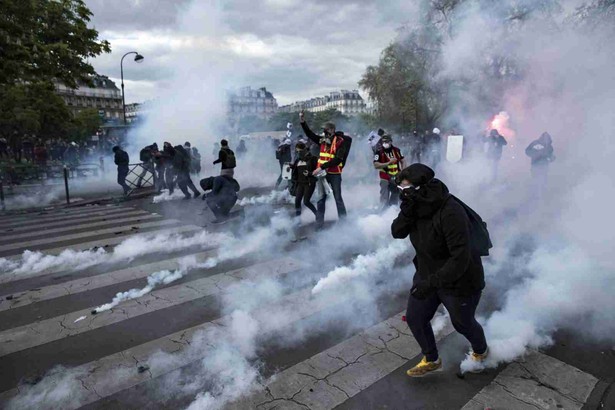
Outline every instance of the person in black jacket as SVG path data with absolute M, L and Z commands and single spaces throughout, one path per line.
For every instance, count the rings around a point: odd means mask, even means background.
M 234 169 L 236 166 L 236 158 L 234 152 L 229 148 L 227 140 L 223 139 L 220 141 L 221 147 L 218 155 L 218 159 L 213 162 L 214 165 L 221 163 L 221 170 L 220 175 L 232 177 L 234 176 Z
M 416 269 L 407 307 L 406 320 L 413 335 L 421 347 L 424 356 L 421 362 L 407 372 L 407 376 L 416 377 L 441 369 L 443 363 L 439 357 L 434 335 L 430 322 L 441 303 L 448 310 L 454 328 L 469 340 L 472 346 L 471 358 L 480 363 L 487 357 L 488 349 L 483 329 L 474 316 L 485 284 L 483 267 L 480 256 L 471 245 L 470 221 L 464 207 L 451 196 L 445 184 L 434 177 L 434 170 L 422 164 L 413 164 L 402 171 L 397 179 L 400 184 L 401 211 L 392 224 L 392 236 L 397 239 L 409 238 L 416 252 L 413 262 Z M 439 218 L 439 232 L 434 225 L 434 218 Z
M 163 147 L 162 155 L 162 159 L 164 163 L 164 175 L 165 185 L 169 191 L 169 194 L 173 194 L 174 190 L 175 182 L 175 170 L 173 164 L 174 162 L 175 150 L 172 145 L 168 142 L 164 142 Z
M 539 188 L 544 188 L 547 182 L 548 176 L 548 170 L 549 164 L 555 160 L 554 151 L 552 144 L 552 139 L 549 133 L 545 132 L 538 139 L 529 144 L 525 151 L 526 155 L 531 158 L 531 173 L 532 177 L 537 184 Z
M 492 129 L 489 134 L 486 138 L 485 147 L 485 152 L 488 160 L 492 161 L 492 183 L 497 179 L 499 162 L 501 159 L 503 152 L 503 147 L 507 145 L 507 141 L 496 129 Z
M 295 183 L 295 214 L 297 217 L 301 215 L 302 202 L 316 217 L 317 213 L 316 207 L 312 204 L 311 199 L 316 186 L 316 179 L 312 174 L 317 167 L 317 158 L 311 155 L 304 143 L 300 142 L 295 145 L 296 158 L 292 168 L 292 176 L 291 180 Z
M 125 181 L 129 171 L 129 155 L 123 150 L 118 146 L 113 146 L 112 150 L 114 154 L 114 161 L 117 166 L 118 173 L 117 180 L 118 184 L 123 188 L 124 194 L 127 195 L 130 191 L 129 187 Z
M 216 217 L 216 222 L 221 222 L 227 219 L 231 210 L 237 201 L 237 193 L 240 189 L 239 183 L 233 178 L 229 176 L 218 176 L 202 179 L 200 182 L 201 188 L 205 191 L 212 191 L 203 195 L 203 198 L 208 206 Z
M 190 193 L 188 191 L 188 186 L 194 192 L 194 198 L 197 198 L 200 194 L 192 182 L 190 175 L 190 170 L 191 160 L 185 148 L 180 145 L 174 146 L 175 153 L 173 160 L 173 167 L 175 171 L 178 186 L 185 196 L 185 199 L 191 199 Z

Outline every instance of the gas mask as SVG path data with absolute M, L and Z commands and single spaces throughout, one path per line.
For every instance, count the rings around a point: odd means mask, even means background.
M 325 136 L 320 138 L 320 143 L 322 144 L 331 145 L 332 141 L 330 135 L 325 133 Z
M 295 151 L 297 159 L 298 158 L 303 159 L 305 158 L 307 153 L 306 150 L 302 149 L 299 149 Z

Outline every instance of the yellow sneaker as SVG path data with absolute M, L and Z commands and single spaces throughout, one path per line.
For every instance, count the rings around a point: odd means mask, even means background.
M 487 348 L 483 354 L 480 354 L 473 352 L 472 351 L 470 355 L 472 360 L 478 362 L 484 362 L 487 358 L 489 353 L 489 349 L 487 346 Z
M 442 362 L 441 358 L 434 362 L 427 361 L 426 357 L 422 357 L 424 358 L 415 366 L 407 371 L 406 374 L 410 377 L 421 377 L 429 373 L 435 372 L 442 371 Z
M 472 351 L 470 354 L 470 357 L 474 364 L 468 372 L 473 373 L 481 373 L 484 369 L 484 362 L 487 358 L 489 354 L 489 348 L 487 348 L 483 354 L 479 354 Z

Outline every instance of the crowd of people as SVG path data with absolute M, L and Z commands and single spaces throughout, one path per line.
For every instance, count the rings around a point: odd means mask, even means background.
M 0 138 L 0 161 L 15 164 L 32 164 L 44 167 L 52 163 L 59 163 L 74 167 L 82 163 L 90 162 L 94 163 L 99 161 L 100 156 L 105 155 L 111 147 L 117 144 L 117 140 L 107 139 L 103 141 L 86 141 L 78 142 L 57 138 L 44 140 L 39 138 L 29 137 L 25 137 L 18 139 L 13 144 L 8 143 L 6 138 Z
M 398 239 L 409 238 L 416 252 L 413 261 L 416 270 L 407 305 L 406 320 L 423 353 L 422 361 L 405 372 L 411 377 L 419 377 L 442 370 L 442 360 L 439 355 L 431 322 L 440 305 L 445 305 L 454 328 L 470 342 L 472 350 L 468 356 L 478 365 L 473 368 L 479 372 L 482 364 L 488 357 L 489 349 L 483 328 L 474 316 L 485 285 L 484 271 L 481 258 L 488 255 L 492 246 L 486 224 L 477 213 L 448 191 L 448 187 L 436 177 L 436 169 L 445 156 L 446 139 L 437 127 L 422 135 L 415 131 L 409 139 L 400 138 L 398 146 L 391 135 L 381 128 L 367 137 L 373 153 L 373 168 L 378 173 L 380 202 L 383 209 L 399 204 L 399 213 L 391 226 L 392 237 Z M 300 112 L 300 122 L 304 135 L 293 140 L 290 130 L 282 141 L 271 140 L 280 168 L 280 174 L 275 185 L 278 190 L 283 180 L 288 179 L 287 189 L 295 198 L 295 216 L 300 217 L 304 206 L 314 215 L 316 230 L 324 227 L 327 198 L 333 196 L 339 220 L 343 220 L 347 213 L 342 193 L 342 176 L 354 140 L 330 122 L 323 124 L 321 134 L 314 133 Z M 200 196 L 189 175 L 199 175 L 201 158 L 199 152 L 188 143 L 175 146 L 165 142 L 161 151 L 155 143 L 142 149 L 140 155 L 144 174 L 150 171 L 155 177 L 157 191 L 165 188 L 172 192 L 176 182 L 187 199 Z M 214 146 L 214 165 L 220 164 L 220 174 L 200 180 L 204 199 L 218 221 L 225 221 L 236 202 L 240 187 L 234 176 L 237 159 L 224 138 Z M 525 153 L 531 160 L 532 175 L 546 183 L 548 165 L 555 159 L 551 136 L 545 132 L 525 149 Z M 508 142 L 495 128 L 485 135 L 457 148 L 469 155 L 471 144 L 482 145 L 481 153 L 491 166 L 492 180 L 497 178 L 498 163 Z M 118 147 L 114 147 L 119 183 L 126 189 L 123 179 L 127 173 L 128 155 Z M 237 149 L 243 156 L 248 150 L 242 139 Z M 290 178 L 284 177 L 286 166 L 291 172 Z M 317 193 L 316 206 L 312 202 L 313 193 Z

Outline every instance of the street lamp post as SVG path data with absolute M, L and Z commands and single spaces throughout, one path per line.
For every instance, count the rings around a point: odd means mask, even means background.
M 126 56 L 131 54 L 135 54 L 134 62 L 140 63 L 143 61 L 144 57 L 134 50 L 123 55 L 120 66 L 121 66 L 121 87 L 122 93 L 123 115 L 123 119 L 124 125 L 127 125 L 126 115 L 125 98 L 124 90 L 123 71 L 123 61 Z

